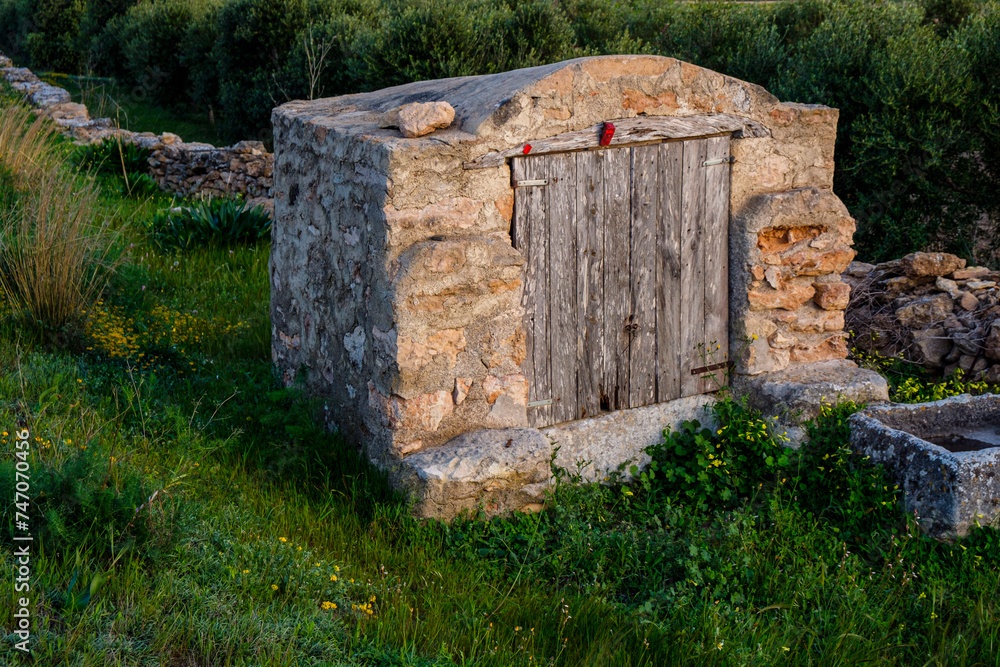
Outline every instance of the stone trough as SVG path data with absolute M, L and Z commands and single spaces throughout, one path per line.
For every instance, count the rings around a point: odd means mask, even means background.
M 975 396 L 963 395 L 931 403 L 904 405 L 886 405 L 869 408 L 851 417 L 851 442 L 853 451 L 886 468 L 904 491 L 906 511 L 917 514 L 922 531 L 940 540 L 963 536 L 975 525 L 997 525 L 1000 511 L 1000 395 Z

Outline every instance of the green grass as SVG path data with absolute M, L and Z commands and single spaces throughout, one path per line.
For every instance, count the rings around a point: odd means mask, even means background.
M 100 202 L 128 259 L 79 329 L 55 347 L 32 333 L 0 304 L 0 430 L 0 456 L 5 568 L 15 565 L 10 545 L 14 451 L 11 435 L 21 418 L 30 426 L 35 543 L 32 558 L 34 665 L 555 665 L 996 664 L 1000 640 L 1000 538 L 985 529 L 954 545 L 925 540 L 900 509 L 899 494 L 873 469 L 857 466 L 845 451 L 849 406 L 828 410 L 812 430 L 811 445 L 785 465 L 754 470 L 758 481 L 727 501 L 705 495 L 681 502 L 660 476 L 632 486 L 579 485 L 566 473 L 543 513 L 488 520 L 472 517 L 446 525 L 415 521 L 384 478 L 338 437 L 316 426 L 322 406 L 278 385 L 270 367 L 267 244 L 166 254 L 153 249 L 144 236 L 145 221 L 172 200 L 122 198 L 109 178 Z M 73 611 L 66 592 L 76 569 L 84 585 L 100 572 L 109 579 L 82 610 Z M 742 430 L 755 428 L 757 418 L 731 406 L 733 431 L 720 437 L 737 450 Z M 900 399 L 965 389 L 957 384 L 939 389 L 913 382 L 897 384 Z M 11 631 L 14 592 L 0 608 L 0 628 Z M 25 662 L 9 641 L 0 644 L 0 663 Z
M 63 88 L 69 92 L 73 101 L 86 105 L 92 118 L 106 117 L 114 119 L 120 127 L 134 132 L 175 133 L 185 141 L 209 143 L 218 146 L 224 143 L 220 138 L 209 113 L 200 113 L 187 109 L 165 109 L 143 98 L 142 89 L 128 90 L 111 79 L 97 77 L 73 76 L 55 72 L 35 72 L 39 77 L 50 84 Z

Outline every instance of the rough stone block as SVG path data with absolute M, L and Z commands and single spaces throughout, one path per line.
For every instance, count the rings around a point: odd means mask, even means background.
M 791 445 L 797 446 L 804 441 L 805 433 L 801 423 L 817 417 L 823 404 L 831 405 L 843 400 L 849 400 L 862 404 L 889 402 L 888 385 L 885 379 L 873 371 L 861 368 L 846 359 L 817 363 L 797 364 L 781 371 L 751 377 L 738 375 L 731 380 L 735 395 L 747 397 L 749 404 L 773 420 L 789 437 Z
M 951 539 L 965 536 L 973 525 L 996 526 L 1000 521 L 1000 442 L 996 431 L 1000 425 L 1000 397 L 993 395 L 972 396 L 962 395 L 931 403 L 872 407 L 851 417 L 851 448 L 874 464 L 884 465 L 902 490 L 907 513 L 916 515 L 921 530 L 937 539 Z M 986 448 L 967 451 L 951 451 L 947 446 L 957 449 L 968 445 L 957 438 L 980 439 Z M 935 444 L 928 439 L 933 439 L 946 445 Z
M 850 292 L 850 286 L 842 282 L 836 282 L 832 283 L 812 283 L 816 291 L 814 298 L 816 305 L 825 310 L 842 310 L 846 308 L 849 302 Z
M 401 464 L 401 480 L 415 499 L 414 510 L 418 516 L 451 519 L 463 511 L 471 512 L 481 507 L 489 514 L 497 514 L 506 510 L 517 510 L 543 501 L 545 484 L 551 478 L 549 465 L 552 449 L 549 440 L 536 429 L 513 428 L 476 430 L 462 434 L 443 445 L 407 456 Z
M 909 277 L 932 277 L 943 276 L 964 268 L 966 264 L 965 260 L 947 253 L 933 253 L 917 252 L 904 256 L 901 261 L 903 270 Z
M 622 468 L 623 480 L 632 478 L 628 469 L 633 463 L 643 470 L 651 459 L 643 450 L 662 441 L 664 428 L 678 429 L 685 420 L 696 420 L 711 427 L 714 423 L 712 416 L 706 409 L 717 401 L 713 395 L 699 395 L 646 407 L 624 410 L 542 429 L 542 434 L 559 448 L 555 464 L 573 473 L 580 472 L 585 480 L 602 481 Z

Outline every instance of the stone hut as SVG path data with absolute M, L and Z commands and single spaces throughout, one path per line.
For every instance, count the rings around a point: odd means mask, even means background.
M 683 419 L 705 418 L 702 408 L 727 380 L 791 428 L 823 399 L 885 400 L 885 381 L 845 360 L 844 312 L 850 289 L 839 276 L 853 259 L 854 221 L 832 190 L 837 109 L 782 102 L 757 86 L 668 57 L 605 55 L 493 75 L 418 82 L 370 93 L 286 104 L 275 110 L 275 219 L 271 260 L 273 359 L 287 384 L 302 381 L 311 393 L 324 397 L 329 425 L 341 429 L 415 495 L 418 514 L 448 518 L 463 508 L 535 509 L 549 480 L 550 460 L 599 479 L 645 461 L 642 450 Z M 412 103 L 432 103 L 455 112 L 453 122 L 424 136 L 408 138 L 397 128 Z

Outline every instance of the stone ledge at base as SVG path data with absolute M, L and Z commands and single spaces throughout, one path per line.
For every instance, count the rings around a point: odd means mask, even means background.
M 416 453 L 404 459 L 398 469 L 398 483 L 409 491 L 414 501 L 413 514 L 423 518 L 452 519 L 463 511 L 472 512 L 480 508 L 490 516 L 509 511 L 536 511 L 541 508 L 550 481 L 552 454 L 556 452 L 556 465 L 577 472 L 579 460 L 587 462 L 579 469 L 585 480 L 601 480 L 624 464 L 626 468 L 634 463 L 644 468 L 650 460 L 644 449 L 660 441 L 664 428 L 678 428 L 684 420 L 698 419 L 704 423 L 708 421 L 705 407 L 714 403 L 714 395 L 700 395 L 645 407 L 619 411 L 538 430 L 531 428 L 483 429 L 461 434 L 441 446 Z
M 861 368 L 848 359 L 794 365 L 780 371 L 752 376 L 735 376 L 732 381 L 734 394 L 739 397 L 747 397 L 749 406 L 759 410 L 779 428 L 786 431 L 790 446 L 797 447 L 804 441 L 806 433 L 801 424 L 819 415 L 821 406 L 848 400 L 861 404 L 887 403 L 889 399 L 887 381 L 876 372 Z
M 630 479 L 627 469 L 634 463 L 641 469 L 649 464 L 650 458 L 645 449 L 660 442 L 665 428 L 677 429 L 683 421 L 696 419 L 709 426 L 710 413 L 704 409 L 716 402 L 715 396 L 710 394 L 687 397 L 646 407 L 619 411 L 541 429 L 541 433 L 558 448 L 556 465 L 573 473 L 578 471 L 586 481 L 600 481 L 617 471 L 624 462 L 623 479 Z M 588 465 L 578 467 L 578 462 L 584 462 Z

